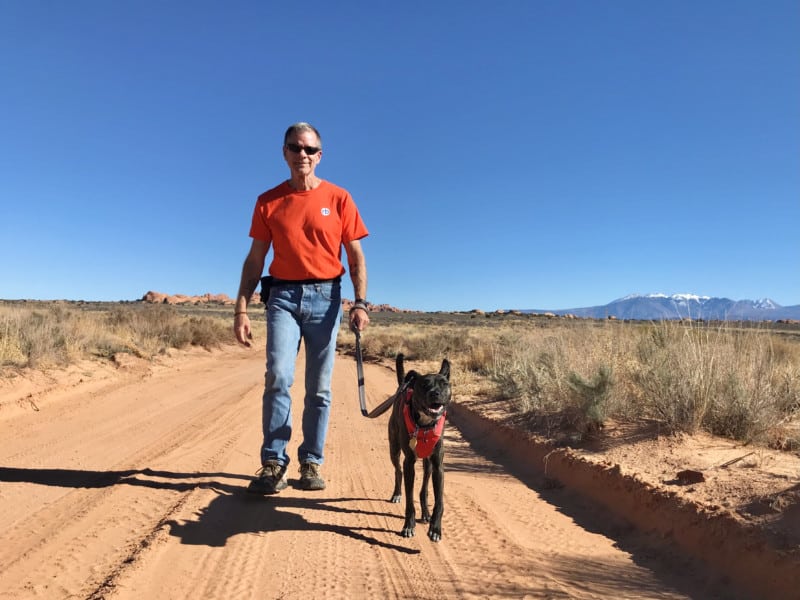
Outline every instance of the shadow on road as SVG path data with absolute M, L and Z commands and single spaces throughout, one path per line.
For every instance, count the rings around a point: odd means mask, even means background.
M 149 468 L 111 471 L 52 468 L 28 468 L 0 467 L 0 482 L 14 483 L 18 482 L 59 487 L 93 489 L 121 485 L 138 486 L 161 490 L 188 492 L 198 489 L 210 489 L 218 494 L 199 514 L 197 520 L 181 522 L 173 520 L 164 521 L 173 536 L 179 537 L 182 544 L 224 546 L 228 538 L 241 533 L 263 533 L 282 530 L 311 531 L 327 531 L 407 554 L 419 554 L 418 550 L 380 541 L 361 532 L 396 533 L 385 528 L 353 527 L 312 522 L 290 510 L 294 509 L 395 517 L 392 513 L 372 512 L 349 507 L 348 504 L 372 499 L 360 498 L 295 498 L 288 496 L 261 497 L 247 494 L 242 485 L 218 481 L 222 479 L 236 479 L 250 481 L 251 476 L 217 472 L 195 472 L 185 473 L 155 470 Z
M 120 484 L 178 491 L 187 491 L 202 487 L 220 488 L 232 490 L 239 489 L 234 485 L 210 482 L 187 481 L 211 478 L 229 478 L 249 480 L 248 476 L 226 473 L 207 473 L 201 472 L 187 473 L 153 470 L 149 468 L 113 471 L 102 471 L 54 468 L 24 468 L 0 467 L 0 482 L 21 482 L 60 487 L 83 488 L 102 488 Z M 161 479 L 148 479 L 147 477 L 159 478 Z
M 244 533 L 267 533 L 277 531 L 326 531 L 406 554 L 418 554 L 419 550 L 381 541 L 362 532 L 397 533 L 385 528 L 344 526 L 311 521 L 292 510 L 302 510 L 312 514 L 317 511 L 395 516 L 387 513 L 377 513 L 349 508 L 346 504 L 368 500 L 361 498 L 300 498 L 285 496 L 260 497 L 249 495 L 240 488 L 232 493 L 220 493 L 198 515 L 197 520 L 183 522 L 167 521 L 172 536 L 180 537 L 181 543 L 192 545 L 224 546 L 230 537 Z

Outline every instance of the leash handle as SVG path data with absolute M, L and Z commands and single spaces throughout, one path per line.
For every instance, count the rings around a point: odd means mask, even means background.
M 358 383 L 359 403 L 362 416 L 369 418 L 375 418 L 383 414 L 394 402 L 398 395 L 396 394 L 391 396 L 371 412 L 367 411 L 365 389 L 365 383 L 363 367 L 363 359 L 360 341 L 360 332 L 354 329 L 355 337 L 355 349 Z M 406 383 L 402 389 L 405 389 Z
M 359 402 L 362 415 L 366 417 L 369 415 L 366 407 L 365 386 L 362 351 L 360 341 L 360 331 L 355 330 L 355 348 L 358 386 Z

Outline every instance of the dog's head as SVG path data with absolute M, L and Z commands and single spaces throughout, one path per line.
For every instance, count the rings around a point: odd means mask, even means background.
M 404 358 L 402 354 L 398 354 L 396 363 L 398 382 L 400 386 L 407 386 L 413 388 L 412 401 L 412 409 L 421 417 L 434 420 L 439 418 L 443 414 L 451 400 L 450 373 L 450 364 L 447 359 L 443 359 L 439 373 L 421 375 L 413 370 L 405 374 L 403 363 Z

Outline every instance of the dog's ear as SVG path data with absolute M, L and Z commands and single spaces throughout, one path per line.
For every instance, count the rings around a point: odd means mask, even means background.
M 414 380 L 419 377 L 419 375 L 415 370 L 411 370 L 406 374 L 403 384 L 413 385 Z
M 448 360 L 444 359 L 442 363 L 441 368 L 439 372 L 439 374 L 443 376 L 449 381 L 450 377 L 450 364 Z
M 396 377 L 397 375 L 398 386 L 402 386 L 404 382 L 405 378 L 404 361 L 404 355 L 400 352 L 396 357 Z

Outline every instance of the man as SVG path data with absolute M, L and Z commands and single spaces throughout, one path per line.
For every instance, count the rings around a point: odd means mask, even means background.
M 341 247 L 345 247 L 355 300 L 349 315 L 350 329 L 362 331 L 369 323 L 366 298 L 367 277 L 365 260 L 360 241 L 368 232 L 350 195 L 346 190 L 316 176 L 315 170 L 322 157 L 322 144 L 319 132 L 308 123 L 296 123 L 288 128 L 284 137 L 283 155 L 290 171 L 289 179 L 258 197 L 250 227 L 251 248 L 244 262 L 235 310 L 234 329 L 238 341 L 249 348 L 251 336 L 247 305 L 262 275 L 268 250 L 272 247 L 273 257 L 267 277 L 262 281 L 262 295 L 267 301 L 267 363 L 262 408 L 263 444 L 261 450 L 261 469 L 248 487 L 248 493 L 273 494 L 287 487 L 286 472 L 289 461 L 287 447 L 292 431 L 290 388 L 293 382 L 296 356 L 302 339 L 305 345 L 305 391 L 302 427 L 303 440 L 298 449 L 301 489 L 320 490 L 326 486 L 320 472 L 331 404 L 331 383 L 337 334 L 342 313 L 340 280 L 345 271 L 341 261 Z

